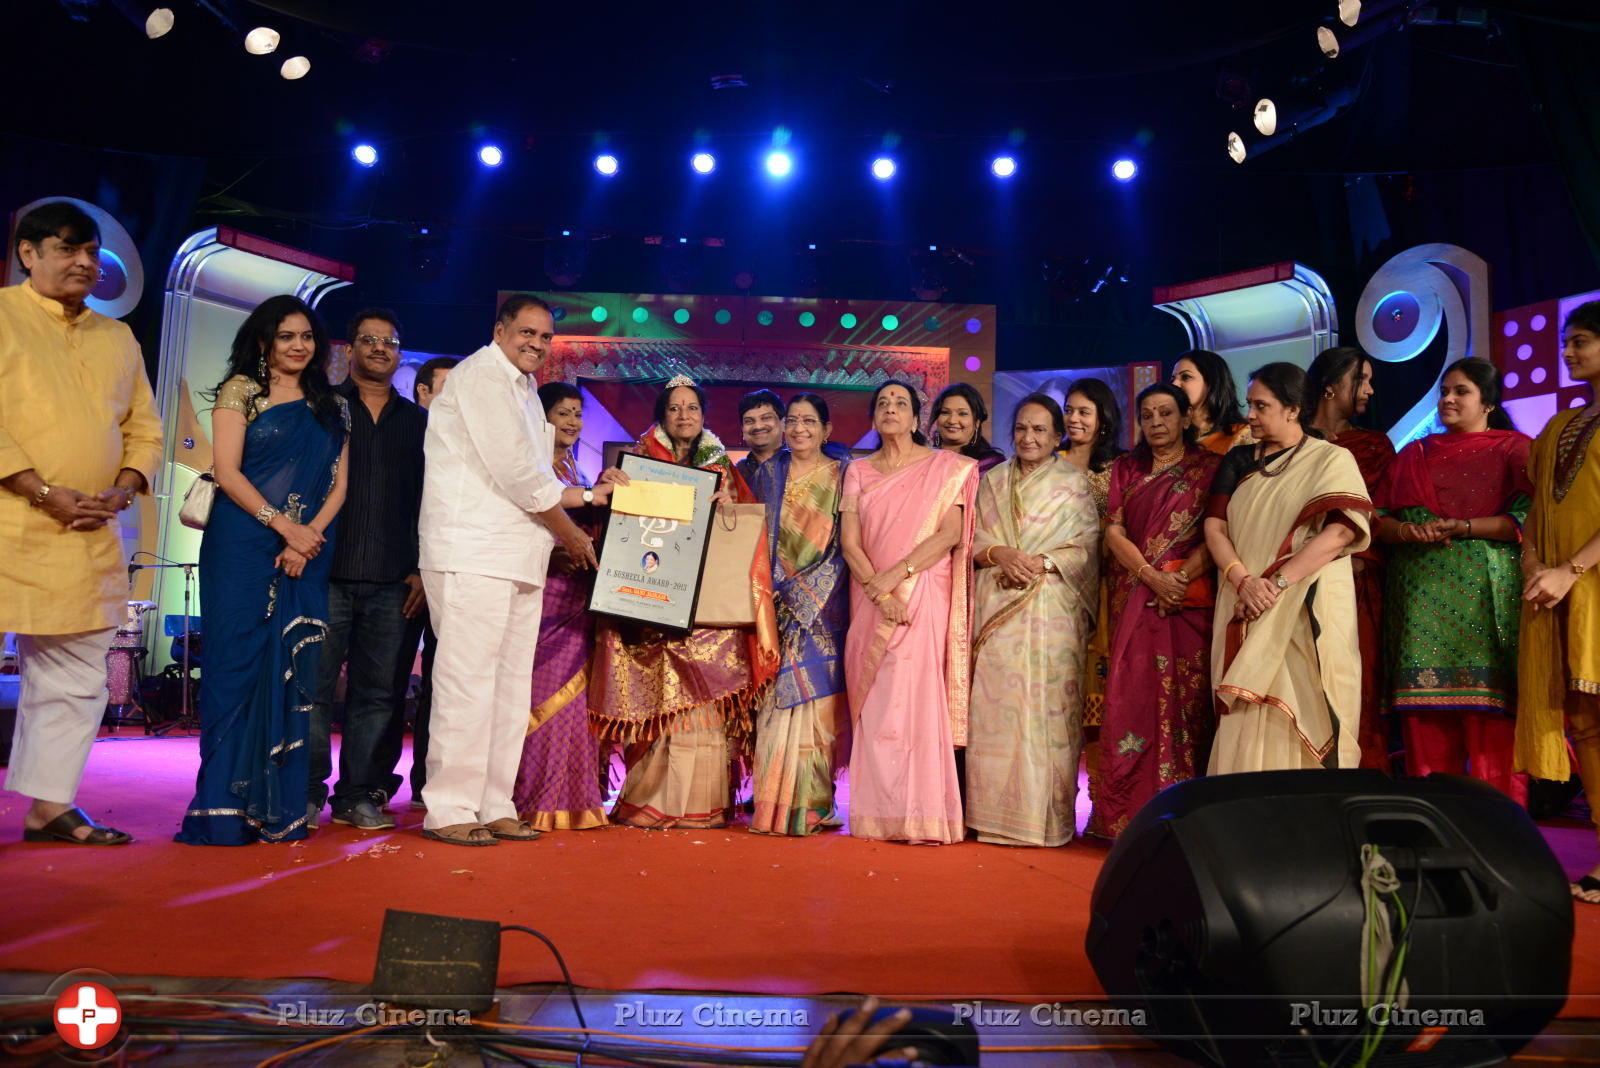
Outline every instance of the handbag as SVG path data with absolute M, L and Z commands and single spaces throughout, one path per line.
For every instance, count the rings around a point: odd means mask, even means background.
M 694 619 L 694 626 L 755 626 L 755 606 L 751 588 L 751 570 L 759 554 L 767 552 L 766 505 L 758 504 L 724 504 L 713 513 L 707 555 L 708 566 L 703 570 Z
M 185 526 L 199 530 L 206 528 L 213 505 L 216 485 L 212 468 L 197 476 L 185 495 L 179 513 L 180 522 Z

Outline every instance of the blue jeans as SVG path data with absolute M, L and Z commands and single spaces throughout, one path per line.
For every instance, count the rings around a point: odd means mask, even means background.
M 407 623 L 402 610 L 409 589 L 405 582 L 384 583 L 333 579 L 329 584 L 329 629 L 321 659 L 316 705 L 311 713 L 309 802 L 319 805 L 328 798 L 327 781 L 331 773 L 331 706 L 340 668 L 348 661 L 346 701 L 338 781 L 331 800 L 335 811 L 345 810 L 388 790 L 387 768 L 381 766 L 385 738 L 395 713 L 395 676 Z

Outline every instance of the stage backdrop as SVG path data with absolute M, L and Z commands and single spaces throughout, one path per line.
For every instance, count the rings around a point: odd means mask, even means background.
M 598 472 L 604 441 L 638 437 L 652 422 L 652 405 L 659 385 L 677 373 L 687 373 L 708 391 L 707 426 L 732 449 L 741 446 L 737 401 L 746 391 L 766 387 L 786 398 L 805 389 L 819 393 L 829 401 L 836 439 L 854 445 L 871 429 L 866 394 L 890 377 L 908 381 L 922 397 L 925 429 L 933 397 L 951 381 L 969 381 L 989 401 L 995 355 L 995 307 L 987 305 L 831 300 L 780 297 L 653 294 L 563 293 L 551 295 L 558 336 L 552 353 L 539 375 L 541 382 L 561 380 L 586 390 L 585 427 L 579 460 L 591 477 Z

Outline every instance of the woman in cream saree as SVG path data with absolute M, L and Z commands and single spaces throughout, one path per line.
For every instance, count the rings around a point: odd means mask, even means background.
M 1368 545 L 1371 505 L 1357 463 L 1348 451 L 1308 434 L 1300 418 L 1307 409 L 1305 372 L 1292 364 L 1274 363 L 1254 374 L 1247 397 L 1251 427 L 1258 444 L 1235 448 L 1226 456 L 1214 482 L 1205 524 L 1207 542 L 1225 581 L 1219 582 L 1211 670 L 1220 719 L 1207 773 L 1358 766 L 1361 677 L 1354 581 L 1349 556 Z
M 1100 531 L 1098 513 L 1086 476 L 1053 448 L 1064 435 L 1061 411 L 1052 398 L 1039 393 L 1023 399 L 1014 418 L 1014 457 L 990 470 L 978 490 L 974 561 L 979 570 L 974 583 L 975 628 L 972 703 L 967 744 L 967 823 L 983 842 L 1012 845 L 1057 846 L 1070 842 L 1075 830 L 1076 779 L 1081 748 L 1084 659 L 1098 601 Z

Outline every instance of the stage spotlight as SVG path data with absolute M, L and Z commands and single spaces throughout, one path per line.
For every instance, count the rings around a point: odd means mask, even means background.
M 1230 158 L 1236 163 L 1243 163 L 1248 155 L 1247 149 L 1242 137 L 1236 132 L 1229 132 L 1227 139 L 1227 152 Z
M 375 165 L 378 160 L 378 150 L 370 144 L 363 143 L 354 147 L 352 151 L 352 157 L 358 164 L 369 168 Z
M 1330 27 L 1326 26 L 1317 27 L 1316 36 L 1318 47 L 1327 58 L 1332 59 L 1337 58 L 1340 53 L 1340 43 L 1338 37 Z
M 478 158 L 481 164 L 487 167 L 498 167 L 503 161 L 503 151 L 499 146 L 491 144 L 485 144 L 478 151 Z
M 310 62 L 305 56 L 295 56 L 286 60 L 280 67 L 280 76 L 287 80 L 297 80 L 304 77 L 310 71 Z
M 245 37 L 244 46 L 247 52 L 257 55 L 264 55 L 269 54 L 276 50 L 280 41 L 280 33 L 268 27 L 257 27 L 249 32 Z
M 601 154 L 594 159 L 593 166 L 598 173 L 606 177 L 614 176 L 618 171 L 620 165 L 616 156 L 608 154 Z
M 1257 102 L 1253 111 L 1253 123 L 1258 132 L 1265 136 L 1271 136 L 1276 132 L 1278 123 L 1277 107 L 1272 99 L 1264 97 Z
M 775 178 L 786 178 L 791 174 L 793 167 L 793 160 L 789 153 L 781 150 L 775 150 L 766 155 L 765 166 L 768 174 Z
M 874 160 L 871 166 L 872 177 L 880 181 L 887 181 L 895 175 L 897 168 L 895 161 L 886 157 L 881 157 Z
M 170 32 L 176 22 L 174 12 L 169 8 L 161 7 L 153 10 L 145 21 L 145 31 L 149 39 L 156 39 Z
M 1017 164 L 1014 158 L 1009 156 L 1001 156 L 993 159 L 991 163 L 991 171 L 998 178 L 1010 178 L 1016 173 Z
M 691 166 L 694 171 L 700 174 L 709 174 L 714 171 L 716 164 L 715 156 L 708 152 L 697 152 L 691 158 Z
M 1344 25 L 1352 27 L 1356 25 L 1360 17 L 1362 6 L 1360 0 L 1339 0 L 1337 6 L 1338 18 Z
M 1137 162 L 1130 158 L 1121 158 L 1114 162 L 1111 169 L 1112 175 L 1119 182 L 1128 182 L 1138 175 L 1139 168 Z

